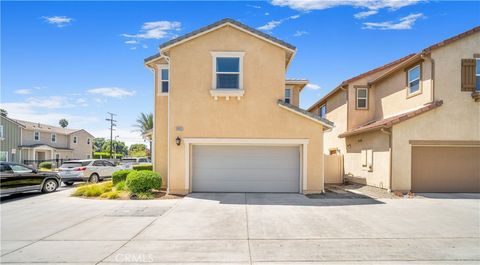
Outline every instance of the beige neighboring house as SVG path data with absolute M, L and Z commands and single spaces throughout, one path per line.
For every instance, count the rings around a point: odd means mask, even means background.
M 42 160 L 57 161 L 61 161 L 65 159 L 87 159 L 92 157 L 92 144 L 94 136 L 85 130 L 83 129 L 70 129 L 38 123 L 14 119 L 14 121 L 24 126 L 21 129 L 21 142 L 19 146 L 22 163 L 29 164 L 35 164 Z
M 343 158 L 342 174 L 352 181 L 391 190 L 421 192 L 480 192 L 480 104 L 479 100 L 480 80 L 480 26 L 433 45 L 419 52 L 346 81 L 309 108 L 310 112 L 321 115 L 334 122 L 336 126 L 332 131 L 325 133 L 325 144 L 324 151 L 326 155 L 340 154 Z M 331 179 L 336 180 L 336 174 L 330 174 Z
M 225 19 L 160 45 L 159 54 L 145 59 L 145 65 L 154 72 L 154 96 L 155 100 L 153 142 L 153 153 L 154 169 L 163 176 L 170 193 L 186 194 L 192 192 L 278 192 L 311 193 L 324 191 L 323 160 L 323 131 L 332 128 L 334 123 L 298 108 L 299 94 L 308 81 L 300 79 L 285 79 L 285 73 L 296 51 L 294 46 L 231 19 Z

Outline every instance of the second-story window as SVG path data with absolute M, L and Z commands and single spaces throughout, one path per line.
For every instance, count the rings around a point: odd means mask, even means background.
M 213 60 L 213 70 L 214 74 L 213 79 L 213 89 L 243 89 L 243 74 L 242 70 L 243 66 L 243 52 L 212 52 Z
M 285 89 L 285 93 L 284 102 L 286 103 L 291 104 L 291 88 L 287 88 Z
M 169 70 L 168 65 L 159 65 L 158 70 L 159 68 L 159 85 L 158 83 L 159 89 L 159 93 L 163 94 L 167 94 L 169 91 Z
M 407 79 L 408 85 L 407 83 L 408 89 L 408 95 L 418 93 L 420 90 L 420 80 L 421 72 L 420 65 L 418 65 L 408 70 L 407 75 Z
M 36 141 L 40 141 L 40 132 L 38 131 L 34 131 L 34 140 Z
M 56 142 L 56 134 L 51 134 L 51 142 L 54 143 Z
M 323 118 L 327 117 L 326 116 L 326 109 L 327 111 L 326 106 L 326 104 L 325 104 L 321 106 L 319 110 L 319 116 Z
M 368 88 L 364 87 L 358 87 L 356 91 L 356 108 L 359 109 L 368 109 Z
M 90 138 L 87 138 L 87 145 L 90 145 Z
M 73 138 L 73 143 L 76 144 L 77 142 L 77 138 L 75 135 Z

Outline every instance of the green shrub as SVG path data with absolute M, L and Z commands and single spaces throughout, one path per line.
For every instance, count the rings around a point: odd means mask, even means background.
M 118 183 L 126 180 L 127 176 L 133 170 L 120 170 L 113 173 L 112 176 L 113 185 L 116 185 Z
M 126 182 L 126 186 L 132 193 L 137 194 L 143 192 L 148 192 L 154 189 L 160 189 L 162 182 L 162 178 L 158 173 L 150 171 L 144 170 L 142 171 L 133 171 L 128 174 Z
M 93 158 L 95 159 L 99 159 L 101 158 L 105 159 L 110 158 L 110 153 L 108 152 L 94 152 L 93 154 Z M 112 153 L 112 158 L 115 157 L 118 159 L 123 157 L 123 154 L 119 153 L 116 154 Z
M 144 170 L 148 170 L 152 171 L 153 170 L 153 166 L 150 164 L 140 164 L 136 165 L 133 165 L 133 169 L 139 171 Z
M 126 189 L 126 185 L 125 181 L 120 181 L 122 182 L 118 182 L 115 186 L 116 190 L 119 191 L 125 191 Z
M 150 192 L 140 192 L 136 194 L 136 199 L 141 200 L 147 200 L 154 199 L 154 197 L 152 193 Z
M 112 191 L 112 183 L 113 182 L 110 181 L 106 182 L 97 184 L 93 184 L 83 185 L 77 188 L 72 195 L 75 196 L 96 197 L 97 197 L 104 193 Z
M 44 169 L 52 169 L 52 162 L 42 162 L 39 164 L 39 168 Z
M 119 198 L 119 192 L 117 191 L 109 191 L 111 192 L 106 192 L 100 195 L 101 198 L 115 199 Z

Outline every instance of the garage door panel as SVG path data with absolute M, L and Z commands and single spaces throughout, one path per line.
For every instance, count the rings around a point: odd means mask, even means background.
M 480 147 L 463 147 L 415 146 L 412 149 L 412 190 L 416 192 L 480 192 Z
M 193 146 L 192 167 L 192 190 L 199 192 L 299 192 L 299 173 L 300 155 L 298 146 Z

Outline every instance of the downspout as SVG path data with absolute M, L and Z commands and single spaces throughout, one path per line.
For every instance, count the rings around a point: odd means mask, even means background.
M 393 151 L 392 144 L 392 130 L 389 131 L 384 127 L 379 130 L 383 133 L 387 134 L 389 137 L 389 186 L 388 191 L 391 192 L 392 190 L 392 168 L 393 154 L 392 149 Z M 391 128 L 393 129 L 393 127 Z
M 167 194 L 170 193 L 170 141 L 170 106 L 171 86 L 172 83 L 170 77 L 170 57 L 165 53 L 160 51 L 161 56 L 165 58 L 168 63 L 168 79 L 169 83 L 167 101 L 167 153 Z

